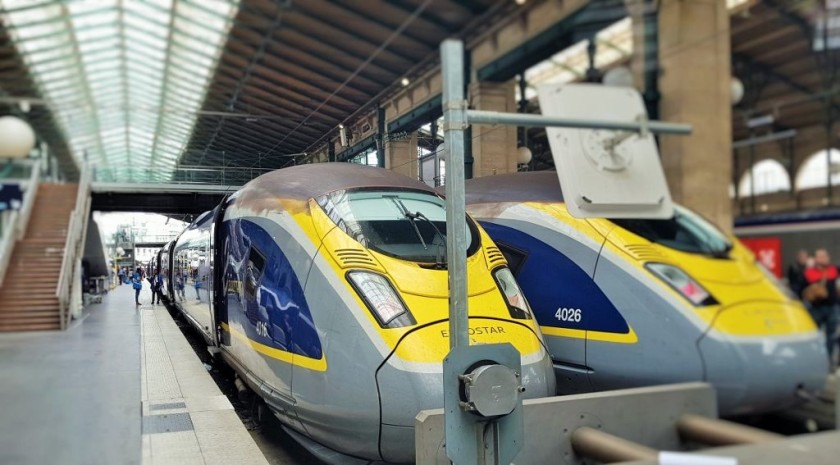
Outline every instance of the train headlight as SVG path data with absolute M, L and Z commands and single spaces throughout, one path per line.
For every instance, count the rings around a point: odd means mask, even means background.
M 681 294 L 685 298 L 696 306 L 706 306 L 718 304 L 718 301 L 701 285 L 678 267 L 661 263 L 647 263 L 645 266 L 649 271 Z
M 351 271 L 347 275 L 348 280 L 384 329 L 409 326 L 417 323 L 387 278 L 379 274 L 361 271 Z
M 505 297 L 510 314 L 513 318 L 520 319 L 532 319 L 532 314 L 529 305 L 509 268 L 504 267 L 498 269 L 494 272 L 494 276 L 500 289 Z

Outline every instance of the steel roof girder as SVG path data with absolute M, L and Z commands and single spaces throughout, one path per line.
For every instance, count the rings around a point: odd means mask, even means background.
M 380 28 L 378 34 L 382 35 L 386 38 L 393 34 L 397 28 L 385 25 L 376 19 L 360 13 L 346 7 L 340 2 L 333 0 L 309 0 L 299 6 L 304 7 L 312 7 L 310 15 L 317 11 L 320 20 L 325 23 L 333 27 L 347 27 L 345 21 L 353 21 L 353 17 L 361 21 L 371 24 L 373 28 Z M 401 40 L 402 44 L 394 43 L 393 46 L 403 51 L 407 48 L 413 47 L 418 50 L 423 50 L 419 55 L 413 58 L 417 60 L 425 58 L 429 53 L 434 51 L 436 47 L 434 44 L 429 44 L 416 39 L 407 33 L 408 27 L 395 40 Z M 340 21 L 326 15 L 324 6 L 330 6 L 346 14 L 342 16 L 351 16 L 351 18 L 344 18 Z M 385 39 L 372 37 L 366 40 L 372 43 L 380 43 Z M 356 29 L 357 34 L 366 32 L 370 28 L 365 27 Z
M 309 84 L 323 92 L 330 93 L 332 89 L 337 88 L 342 85 L 353 93 L 364 102 L 369 101 L 373 94 L 360 91 L 351 84 L 335 80 L 330 77 L 313 70 L 307 70 L 296 63 L 285 61 L 266 53 L 261 65 L 256 65 L 257 67 L 266 69 L 270 72 L 287 76 L 295 81 L 304 84 L 308 82 Z M 318 81 L 309 77 L 301 76 L 301 73 L 293 71 L 295 68 L 304 70 L 304 75 L 307 71 L 311 74 L 314 74 L 319 79 L 327 80 L 332 86 L 324 87 L 313 83 Z M 246 54 L 253 52 L 249 49 Z M 358 105 L 358 102 L 353 102 Z
M 260 108 L 265 110 L 268 114 L 255 114 L 254 117 L 259 118 L 262 116 L 271 116 L 273 115 L 282 117 L 279 121 L 273 118 L 277 124 L 283 126 L 294 127 L 303 120 L 301 114 L 288 110 L 283 107 L 265 107 L 265 100 L 269 100 L 268 94 L 261 99 L 257 96 L 253 96 L 245 95 L 241 98 L 241 102 L 249 107 Z M 307 126 L 306 131 L 301 134 L 314 137 L 320 134 L 324 131 L 335 127 L 337 120 L 332 119 L 329 123 L 317 120 L 311 120 L 313 124 Z M 213 100 L 208 100 L 208 104 L 218 104 Z M 227 102 L 219 102 L 220 106 L 224 107 Z
M 258 76 L 252 76 L 249 87 L 258 88 L 280 100 L 286 100 L 295 104 L 304 111 L 312 105 L 319 103 L 316 99 L 303 95 Z M 337 110 L 333 111 L 329 108 L 324 108 L 326 114 L 331 112 L 335 114 L 332 118 L 338 119 L 342 117 L 346 111 L 351 111 L 359 106 L 350 104 L 352 105 L 333 105 Z M 220 66 L 217 72 L 226 76 L 231 80 L 236 81 L 236 77 L 230 77 L 229 67 Z M 218 80 L 220 76 L 217 74 L 216 79 Z M 283 94 L 283 98 L 278 96 Z
M 380 19 L 371 17 L 368 13 L 362 11 L 357 2 L 342 0 L 327 0 L 332 4 L 340 7 L 348 11 L 352 11 L 369 21 L 374 22 L 386 28 L 393 30 L 399 27 L 399 22 L 392 24 L 386 23 Z M 435 50 L 439 42 L 436 40 L 428 41 L 428 39 L 424 38 L 422 33 L 415 33 L 407 29 L 402 33 L 415 41 L 424 45 L 431 50 Z M 419 16 L 411 25 L 420 25 L 417 23 L 425 22 L 423 27 L 437 27 L 439 31 L 435 36 L 444 37 L 448 36 L 448 32 L 433 23 L 426 22 Z
M 303 42 L 309 45 L 302 46 L 313 54 L 320 56 L 336 55 L 337 61 L 343 59 L 355 60 L 353 64 L 348 64 L 349 68 L 354 70 L 367 59 L 366 55 L 347 50 L 314 36 L 308 32 L 287 24 L 278 33 L 292 36 L 296 46 Z M 382 86 L 390 84 L 399 77 L 400 73 L 384 68 L 375 63 L 370 62 L 364 71 L 368 79 L 379 82 Z M 235 39 L 239 28 L 261 37 L 265 31 L 256 30 L 249 26 L 242 26 L 238 25 L 231 30 L 230 36 Z M 387 76 L 381 81 L 370 77 L 370 73 Z M 245 3 L 239 12 L 250 14 Z M 255 19 L 264 19 L 256 15 Z M 282 41 L 290 46 L 290 42 Z

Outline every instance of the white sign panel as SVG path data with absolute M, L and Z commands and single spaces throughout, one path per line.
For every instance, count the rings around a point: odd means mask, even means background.
M 600 217 L 615 218 L 669 218 L 673 216 L 673 206 L 653 134 L 642 134 L 634 132 L 548 127 L 547 133 L 564 198 L 571 215 L 580 218 Z M 647 119 L 646 110 L 641 96 L 635 89 L 588 84 L 549 84 L 538 87 L 539 100 L 543 115 L 560 118 L 617 122 L 639 122 Z
M 704 455 L 699 455 L 675 452 L 664 452 L 659 452 L 658 461 L 660 465 L 738 465 L 738 461 L 736 458 Z

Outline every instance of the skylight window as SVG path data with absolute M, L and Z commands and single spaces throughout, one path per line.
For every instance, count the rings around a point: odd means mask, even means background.
M 189 140 L 199 110 L 238 6 L 239 0 L 148 0 L 138 1 L 104 0 L 40 4 L 27 0 L 0 0 L 1 19 L 8 27 L 36 82 L 65 133 L 74 158 L 79 162 L 84 158 L 102 165 L 121 164 L 130 157 L 133 165 L 172 171 Z M 175 71 L 181 63 L 189 63 L 188 70 Z
M 815 23 L 813 48 L 816 51 L 826 50 L 826 42 L 828 49 L 835 49 L 840 48 L 840 0 L 825 0 L 825 9 Z
M 589 65 L 588 46 L 590 40 L 583 40 L 559 52 L 548 59 L 531 67 L 525 71 L 525 77 L 528 84 L 526 91 L 526 99 L 532 99 L 536 97 L 536 87 L 542 83 L 568 83 L 582 80 L 585 76 Z M 595 36 L 596 46 L 595 65 L 602 72 L 628 59 L 632 54 L 633 50 L 632 21 L 631 17 L 625 17 L 598 32 Z M 730 12 L 749 7 L 755 1 L 749 0 L 727 0 L 727 7 Z M 829 3 L 840 4 L 840 0 L 828 0 Z M 516 101 L 520 99 L 517 88 Z

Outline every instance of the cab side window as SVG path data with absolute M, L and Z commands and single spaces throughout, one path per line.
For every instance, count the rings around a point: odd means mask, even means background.
M 246 265 L 244 285 L 246 295 L 253 300 L 256 296 L 256 291 L 258 287 L 266 265 L 265 255 L 253 246 L 252 245 L 249 251 L 247 265 Z
M 511 246 L 507 244 L 497 242 L 497 246 L 507 261 L 510 269 L 514 276 L 517 276 L 527 258 L 527 252 L 524 251 Z

